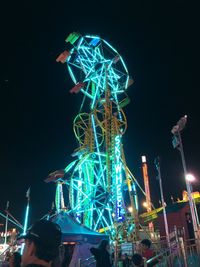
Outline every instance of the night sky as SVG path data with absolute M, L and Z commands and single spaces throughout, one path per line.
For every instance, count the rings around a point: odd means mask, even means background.
M 31 197 L 30 222 L 40 218 L 50 210 L 55 192 L 55 184 L 46 184 L 44 180 L 50 172 L 63 168 L 74 159 L 70 156 L 77 146 L 72 127 L 73 118 L 78 113 L 82 96 L 70 94 L 69 90 L 74 86 L 65 65 L 56 63 L 56 58 L 66 47 L 65 39 L 72 31 L 79 31 L 82 35 L 89 34 L 98 35 L 112 44 L 122 56 L 135 82 L 127 91 L 131 101 L 124 109 L 128 122 L 128 128 L 123 138 L 126 159 L 128 166 L 143 187 L 141 167 L 141 156 L 145 153 L 148 162 L 152 199 L 155 206 L 159 206 L 159 190 L 154 163 L 154 158 L 159 155 L 162 160 L 161 171 L 166 202 L 170 203 L 170 195 L 181 198 L 182 191 L 185 186 L 180 155 L 178 151 L 173 149 L 171 141 L 171 129 L 183 115 L 188 114 L 188 121 L 185 129 L 182 133 L 185 155 L 188 171 L 192 172 L 197 179 L 193 189 L 198 190 L 200 183 L 200 148 L 199 139 L 200 135 L 199 116 L 199 68 L 200 56 L 199 49 L 200 45 L 199 32 L 200 21 L 198 1 L 109 1 L 13 1 L 1 7 L 0 70 L 0 90 L 1 94 L 0 117 L 1 132 L 0 149 L 1 182 L 0 187 L 0 211 L 4 212 L 6 201 L 10 200 L 10 212 L 23 223 L 26 203 L 26 191 L 31 186 Z

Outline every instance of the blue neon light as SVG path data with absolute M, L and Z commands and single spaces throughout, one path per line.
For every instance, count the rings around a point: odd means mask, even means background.
M 122 164 L 120 158 L 121 160 L 121 146 L 120 148 L 121 143 L 121 139 L 119 135 L 118 134 L 115 138 L 115 171 L 116 193 L 116 217 L 118 221 L 121 221 L 123 219 L 122 212 L 123 207 L 122 206 Z

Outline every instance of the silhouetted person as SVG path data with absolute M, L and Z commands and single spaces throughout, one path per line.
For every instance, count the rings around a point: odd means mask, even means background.
M 90 250 L 93 255 L 94 255 L 96 262 L 96 267 L 110 267 L 112 266 L 110 258 L 109 250 L 110 246 L 109 245 L 109 241 L 107 240 L 102 240 L 98 248 L 96 248 L 92 247 Z
M 134 255 L 133 253 L 132 259 L 132 263 L 133 263 L 135 267 L 137 266 L 138 267 L 144 267 L 144 260 L 142 256 L 143 255 L 141 255 L 137 253 L 135 253 Z
M 27 234 L 20 237 L 25 239 L 25 246 L 23 252 L 21 264 L 22 267 L 50 267 L 52 263 L 59 255 L 59 248 L 61 244 L 61 233 L 60 226 L 50 221 L 46 220 L 39 220 L 34 223 L 32 227 L 28 230 Z

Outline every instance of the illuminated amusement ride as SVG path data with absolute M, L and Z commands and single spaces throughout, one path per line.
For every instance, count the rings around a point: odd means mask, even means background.
M 127 122 L 126 117 L 122 108 L 129 103 L 129 99 L 126 93 L 127 88 L 134 82 L 129 75 L 127 68 L 120 54 L 106 41 L 98 36 L 82 36 L 77 33 L 72 33 L 67 37 L 66 42 L 70 49 L 65 51 L 57 58 L 56 62 L 66 63 L 70 75 L 75 85 L 69 92 L 81 95 L 82 99 L 79 111 L 73 122 L 73 128 L 75 136 L 78 142 L 78 146 L 73 153 L 74 160 L 63 170 L 59 170 L 52 173 L 48 176 L 47 182 L 52 181 L 57 182 L 56 199 L 56 207 L 58 211 L 65 208 L 63 193 L 63 185 L 66 185 L 69 193 L 68 198 L 69 207 L 66 212 L 73 216 L 76 220 L 92 230 L 108 233 L 114 239 L 121 239 L 124 235 L 136 240 L 138 237 L 139 225 L 137 209 L 138 209 L 136 189 L 137 184 L 136 180 L 127 167 L 123 147 L 123 136 L 127 128 Z

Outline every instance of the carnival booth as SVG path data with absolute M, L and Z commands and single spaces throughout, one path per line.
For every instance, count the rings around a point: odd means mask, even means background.
M 63 255 L 64 266 L 74 267 L 78 266 L 78 263 L 79 259 L 83 260 L 91 257 L 92 255 L 90 252 L 90 248 L 93 247 L 98 246 L 102 239 L 106 239 L 110 238 L 107 235 L 96 232 L 78 223 L 78 222 L 65 212 L 62 211 L 56 215 L 51 218 L 52 221 L 56 223 L 61 227 L 62 235 L 62 241 L 65 248 L 65 252 L 64 250 Z

